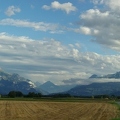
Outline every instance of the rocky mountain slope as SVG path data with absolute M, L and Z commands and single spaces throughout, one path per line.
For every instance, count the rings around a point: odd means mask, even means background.
M 28 94 L 30 92 L 37 92 L 35 88 L 35 86 L 33 82 L 28 79 L 26 79 L 23 77 L 22 77 L 15 73 L 14 74 L 10 74 L 5 72 L 1 70 L 0 73 L 0 94 L 7 94 L 11 91 L 13 90 L 16 91 L 20 91 L 24 94 Z

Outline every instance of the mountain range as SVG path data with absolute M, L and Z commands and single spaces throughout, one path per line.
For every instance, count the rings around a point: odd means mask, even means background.
M 62 93 L 60 92 L 66 93 L 66 90 L 70 95 L 81 96 L 89 96 L 94 95 L 109 94 L 120 95 L 120 82 L 109 82 L 99 83 L 94 83 L 87 85 L 56 85 L 49 81 L 48 81 L 45 83 L 40 85 L 39 88 L 41 88 L 43 90 L 48 92 L 49 93 Z M 111 79 L 120 79 L 120 72 L 117 72 L 113 74 L 102 75 L 98 76 L 100 75 L 92 74 L 94 75 L 90 76 L 88 80 L 95 79 L 96 81 L 97 82 L 97 79 L 103 79 L 104 77 L 104 80 Z
M 73 88 L 66 92 L 69 93 L 70 95 L 79 96 L 85 96 L 100 95 L 105 95 L 103 94 L 110 95 L 116 95 L 120 96 L 120 82 L 105 82 L 101 83 L 92 83 L 88 85 L 77 85 L 77 86 Z M 95 79 L 97 82 L 97 79 L 104 79 L 104 81 L 108 79 L 118 79 L 119 81 L 120 77 L 120 72 L 115 72 L 117 73 L 104 75 L 99 76 L 95 74 L 93 74 L 93 75 L 89 77 L 89 81 L 91 79 Z
M 75 86 L 71 85 L 72 86 L 62 85 L 64 86 L 60 85 L 61 86 L 56 85 L 53 83 L 49 81 L 46 82 L 42 84 L 38 84 L 38 82 L 36 83 L 38 86 L 35 85 L 35 83 L 34 83 L 30 80 L 20 76 L 19 74 L 15 73 L 11 74 L 7 73 L 2 70 L 0 70 L 0 94 L 7 94 L 11 91 L 20 91 L 24 94 L 28 94 L 30 92 L 35 92 L 35 93 L 39 92 L 43 94 L 43 95 L 47 95 L 53 93 L 57 93 L 67 91 L 73 87 Z
M 0 94 L 7 94 L 11 91 L 20 91 L 24 94 L 28 94 L 30 92 L 35 92 L 35 93 L 39 92 L 45 95 L 47 95 L 53 93 L 67 93 L 74 96 L 84 96 L 101 95 L 105 94 L 112 95 L 120 95 L 120 82 L 110 82 L 98 83 L 94 83 L 87 85 L 56 85 L 50 81 L 48 81 L 42 84 L 38 84 L 38 82 L 37 81 L 38 86 L 37 86 L 30 80 L 20 76 L 20 75 L 16 73 L 10 74 L 5 72 L 1 70 L 0 71 Z M 112 74 L 97 76 L 99 75 L 93 74 L 93 75 L 89 77 L 89 81 L 91 79 L 95 79 L 97 82 L 97 79 L 103 79 L 104 77 L 104 80 L 109 79 L 120 79 L 120 72 L 115 72 L 117 73 Z
M 26 78 L 22 77 L 15 73 L 14 74 L 10 74 L 5 72 L 1 70 L 0 71 L 0 94 L 7 94 L 11 91 L 20 91 L 24 94 L 28 94 L 30 92 L 37 92 L 35 88 L 35 87 L 34 83 L 30 80 L 28 79 L 24 79 Z

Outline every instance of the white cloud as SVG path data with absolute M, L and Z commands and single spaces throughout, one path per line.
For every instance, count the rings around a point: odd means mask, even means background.
M 113 0 L 115 1 L 111 0 L 105 0 L 107 1 L 104 0 L 104 1 L 106 4 L 107 5 L 112 9 L 115 10 L 120 10 L 120 1 L 118 0 Z
M 82 33 L 83 33 L 87 35 L 91 35 L 91 29 L 87 27 L 81 27 L 80 29 Z
M 72 53 L 72 54 L 74 58 L 78 58 L 79 55 L 79 51 L 78 50 L 73 48 Z
M 13 6 L 9 6 L 5 12 L 6 15 L 9 16 L 15 15 L 15 14 L 20 12 L 22 10 L 18 7 Z
M 42 8 L 46 10 L 49 10 L 50 8 L 50 6 L 45 5 L 44 4 Z
M 23 27 L 32 28 L 37 31 L 45 31 L 43 32 L 49 31 L 51 33 L 62 33 L 63 31 L 59 28 L 62 28 L 58 25 L 60 24 L 49 23 L 41 22 L 31 22 L 26 20 L 22 20 L 16 19 L 17 20 L 13 19 L 7 19 L 9 18 L 0 20 L 0 25 L 7 25 L 19 27 Z
M 62 4 L 57 1 L 53 1 L 55 2 L 52 2 L 50 6 L 45 5 L 44 4 L 42 8 L 46 10 L 53 9 L 59 10 L 63 10 L 64 11 L 68 14 L 73 11 L 76 11 L 78 9 L 74 6 L 73 5 L 73 4 L 69 2 L 67 3 L 62 3 Z
M 109 11 L 103 12 L 99 11 L 101 10 L 95 9 L 90 9 L 88 10 L 84 13 L 80 15 L 81 19 L 86 19 L 90 20 L 94 18 L 95 17 L 97 17 L 97 19 L 100 19 L 98 18 L 103 19 L 109 16 Z

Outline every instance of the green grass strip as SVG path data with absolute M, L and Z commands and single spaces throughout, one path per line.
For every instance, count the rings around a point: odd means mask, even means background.
M 119 103 L 114 101 L 113 102 L 109 102 L 114 105 L 118 108 L 119 112 L 118 116 L 117 117 L 112 119 L 113 120 L 120 120 L 120 101 Z

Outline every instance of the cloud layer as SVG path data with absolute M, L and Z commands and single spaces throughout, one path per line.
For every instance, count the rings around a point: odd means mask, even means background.
M 1 58 L 0 61 L 0 65 L 2 68 L 6 68 L 7 71 L 14 72 L 19 71 L 22 75 L 32 79 L 34 81 L 38 80 L 45 81 L 49 79 L 57 83 L 61 83 L 63 79 L 78 78 L 83 78 L 81 79 L 87 78 L 92 74 L 94 73 L 99 74 L 112 73 L 119 70 L 120 68 L 118 65 L 120 64 L 120 56 L 118 55 L 110 55 L 106 56 L 97 54 L 98 53 L 93 53 L 89 52 L 85 53 L 80 52 L 76 47 L 76 44 L 78 47 L 78 43 L 77 43 L 70 48 L 63 45 L 59 42 L 53 39 L 49 40 L 34 40 L 24 36 L 17 36 L 11 35 L 4 33 L 0 33 L 0 54 Z

